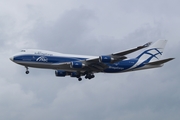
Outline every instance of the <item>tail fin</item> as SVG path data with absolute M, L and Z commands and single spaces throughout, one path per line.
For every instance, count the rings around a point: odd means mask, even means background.
M 145 63 L 153 62 L 159 60 L 161 57 L 165 46 L 167 42 L 167 40 L 159 40 L 157 41 L 153 44 L 148 47 L 144 52 L 137 57 L 137 59 L 143 60 Z

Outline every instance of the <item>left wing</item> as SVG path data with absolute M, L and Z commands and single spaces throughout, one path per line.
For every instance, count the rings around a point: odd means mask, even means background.
M 138 47 L 123 51 L 114 53 L 109 55 L 105 55 L 107 56 L 111 56 L 110 57 L 114 58 L 114 62 L 128 58 L 124 55 L 126 55 L 132 53 L 139 50 L 147 47 L 151 45 L 152 42 L 149 42 L 141 46 L 138 46 Z M 99 62 L 99 57 L 95 58 L 92 58 L 91 60 L 91 58 L 86 60 L 86 62 L 93 63 L 95 62 Z
M 138 47 L 127 50 L 120 52 L 114 53 L 111 55 L 119 56 L 123 56 L 134 52 L 144 48 L 149 47 L 152 43 L 153 42 L 149 42 L 141 46 L 138 46 Z

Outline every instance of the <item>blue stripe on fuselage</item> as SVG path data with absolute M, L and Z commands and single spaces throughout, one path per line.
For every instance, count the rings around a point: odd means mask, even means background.
M 70 57 L 66 57 L 52 56 L 47 56 L 33 55 L 21 55 L 19 56 L 14 57 L 14 61 L 23 62 L 35 62 L 39 63 L 37 62 L 42 63 L 59 63 L 68 62 L 75 61 L 84 60 L 88 58 L 82 58 Z

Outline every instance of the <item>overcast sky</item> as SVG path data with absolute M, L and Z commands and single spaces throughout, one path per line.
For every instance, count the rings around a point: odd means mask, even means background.
M 1 57 L 0 78 L 0 120 L 70 120 L 74 119 L 81 120 L 168 120 L 179 120 L 180 116 L 180 81 L 179 73 L 180 67 L 179 63 L 180 39 L 180 0 L 174 0 L 110 0 L 52 0 L 0 0 L 0 53 Z M 138 46 L 150 41 L 154 42 L 159 39 L 167 39 L 168 41 L 162 58 L 175 57 L 176 59 L 168 63 L 161 68 L 149 70 L 117 74 L 96 74 L 95 78 L 91 80 L 84 80 L 80 82 L 77 79 L 68 77 L 62 78 L 55 77 L 54 70 L 30 69 L 30 75 L 25 75 L 25 68 L 10 61 L 9 57 L 24 48 L 33 48 L 49 50 L 66 53 L 90 55 L 104 55 Z M 135 53 L 127 57 L 134 57 L 142 51 Z

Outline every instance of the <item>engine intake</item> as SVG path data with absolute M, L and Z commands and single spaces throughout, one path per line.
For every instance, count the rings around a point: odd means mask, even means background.
M 114 59 L 110 56 L 99 56 L 99 62 L 105 63 L 109 63 L 113 61 Z
M 55 74 L 57 77 L 65 77 L 67 74 L 65 71 L 57 70 L 56 69 Z
M 70 67 L 73 68 L 82 68 L 86 65 L 81 62 L 77 61 L 73 61 L 72 63 L 71 61 Z

